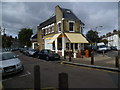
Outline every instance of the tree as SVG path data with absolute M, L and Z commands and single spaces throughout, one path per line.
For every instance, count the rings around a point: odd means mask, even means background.
M 12 44 L 12 40 L 13 40 L 12 36 L 8 36 L 5 34 L 3 35 L 2 36 L 2 47 L 5 48 L 10 48 Z
M 108 41 L 107 39 L 102 39 L 104 40 L 100 40 L 100 42 L 104 42 L 105 45 L 106 43 L 107 45 Z
M 87 32 L 86 36 L 88 40 L 92 43 L 95 43 L 99 41 L 99 39 L 98 32 L 96 31 L 91 30 Z
M 28 28 L 22 28 L 18 35 L 18 38 L 20 43 L 22 47 L 25 46 L 30 47 L 31 45 L 31 41 L 30 40 L 31 36 L 33 33 L 32 29 Z

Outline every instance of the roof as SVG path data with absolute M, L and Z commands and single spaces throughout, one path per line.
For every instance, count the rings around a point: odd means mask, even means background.
M 84 23 L 80 20 L 79 19 L 78 17 L 77 19 L 77 17 L 70 9 L 60 8 L 63 13 L 63 18 L 70 20 L 79 21 L 81 21 L 79 22 L 84 25 Z M 39 25 L 39 28 L 41 28 L 56 22 L 56 16 L 54 16 L 50 18 L 43 22 Z
M 35 34 L 32 38 L 32 39 L 36 39 L 37 38 L 37 34 Z
M 63 13 L 63 18 L 70 20 L 79 21 L 83 24 L 84 25 L 83 21 L 82 23 L 81 20 L 80 21 L 78 17 L 77 19 L 77 16 L 69 9 L 61 8 L 61 9 Z
M 61 9 L 63 13 L 63 18 L 68 19 L 75 20 L 79 20 L 75 15 L 70 9 L 61 8 Z
M 54 16 L 50 18 L 43 22 L 39 25 L 40 27 L 38 28 L 41 28 L 51 24 L 56 22 L 56 16 Z

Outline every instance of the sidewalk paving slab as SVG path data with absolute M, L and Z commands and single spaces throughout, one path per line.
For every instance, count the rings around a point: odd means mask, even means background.
M 113 56 L 112 58 L 105 55 L 105 56 L 96 55 L 94 58 L 94 62 L 95 60 L 94 65 L 91 65 L 91 57 L 87 58 L 84 56 L 82 57 L 84 58 L 72 58 L 71 62 L 69 62 L 69 58 L 67 56 L 66 59 L 62 58 L 62 62 L 61 63 L 65 64 L 69 64 L 74 65 L 81 66 L 94 68 L 108 70 L 113 71 L 120 72 L 120 68 L 116 68 L 115 65 L 115 60 Z

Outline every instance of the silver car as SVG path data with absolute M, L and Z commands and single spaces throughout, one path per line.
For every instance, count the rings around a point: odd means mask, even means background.
M 0 56 L 2 56 L 2 58 L 0 58 L 0 70 L 3 76 L 5 76 L 11 74 L 16 73 L 23 70 L 24 68 L 21 62 L 15 54 L 11 52 L 2 52 L 1 54 L 0 52 Z

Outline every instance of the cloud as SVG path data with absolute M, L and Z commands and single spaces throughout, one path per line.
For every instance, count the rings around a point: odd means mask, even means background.
M 100 2 L 102 3 L 94 2 L 96 3 L 92 2 L 3 2 L 2 7 L 2 15 L 3 15 L 2 19 L 3 23 L 3 27 L 7 28 L 6 32 L 8 33 L 6 34 L 12 34 L 17 35 L 21 27 L 22 28 L 26 27 L 29 28 L 33 28 L 35 34 L 37 25 L 44 21 L 52 16 L 53 13 L 55 13 L 55 7 L 56 5 L 60 5 L 61 7 L 71 9 L 79 19 L 81 19 L 85 24 L 85 32 L 86 32 L 92 28 L 102 25 L 104 27 L 102 28 L 97 28 L 102 31 L 102 34 L 104 34 L 107 32 L 111 31 L 116 28 L 117 28 L 118 22 L 117 23 L 118 17 L 118 15 L 117 10 L 118 12 L 117 2 Z

